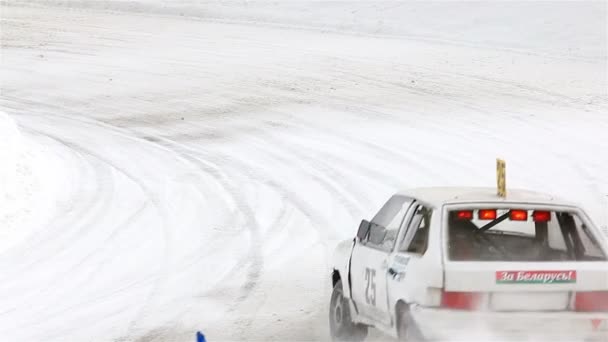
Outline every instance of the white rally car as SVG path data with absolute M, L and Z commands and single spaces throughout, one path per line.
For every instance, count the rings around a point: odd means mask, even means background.
M 330 328 L 333 340 L 361 341 L 366 337 L 368 327 L 372 326 L 401 340 L 490 340 L 509 339 L 534 341 L 545 340 L 589 340 L 608 341 L 608 250 L 606 238 L 581 208 L 550 196 L 526 191 L 510 191 L 506 198 L 496 197 L 494 189 L 478 188 L 428 188 L 409 191 L 392 196 L 371 221 L 362 221 L 355 239 L 340 243 L 335 252 L 332 277 L 333 289 L 330 306 Z

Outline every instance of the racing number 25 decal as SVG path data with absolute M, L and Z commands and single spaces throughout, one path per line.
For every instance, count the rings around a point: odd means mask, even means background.
M 365 297 L 367 304 L 375 306 L 376 304 L 376 286 L 375 279 L 376 273 L 375 269 L 367 268 L 365 270 L 365 279 L 367 282 L 366 290 L 365 293 Z

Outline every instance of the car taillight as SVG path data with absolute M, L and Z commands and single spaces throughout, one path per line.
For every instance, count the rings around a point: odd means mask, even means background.
M 510 219 L 513 221 L 527 221 L 528 219 L 528 211 L 526 210 L 518 210 L 514 209 L 510 211 Z
M 543 211 L 537 210 L 533 212 L 533 220 L 536 222 L 549 222 L 551 218 L 551 212 L 549 211 Z
M 476 310 L 479 308 L 482 296 L 480 293 L 470 292 L 448 292 L 444 291 L 442 295 L 441 306 L 445 308 L 455 309 L 460 310 Z
M 595 312 L 608 311 L 608 291 L 596 291 L 592 292 L 577 292 L 575 300 L 575 310 L 583 312 Z
M 458 220 L 469 220 L 473 219 L 473 211 L 471 210 L 460 210 L 459 212 L 458 210 L 456 216 Z
M 497 217 L 497 210 L 493 209 L 480 209 L 478 212 L 478 216 L 480 220 L 495 220 Z

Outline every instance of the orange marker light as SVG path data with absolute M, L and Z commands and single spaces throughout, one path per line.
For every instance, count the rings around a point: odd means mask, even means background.
M 471 210 L 462 210 L 457 212 L 457 219 L 462 220 L 471 220 L 473 217 L 473 211 Z
M 510 213 L 510 219 L 513 221 L 527 221 L 528 217 L 528 212 L 525 210 L 511 210 Z
M 549 211 L 543 211 L 537 210 L 533 212 L 533 220 L 536 222 L 546 222 L 550 221 L 551 217 L 551 212 Z
M 497 217 L 497 211 L 494 209 L 480 209 L 478 213 L 478 216 L 480 220 L 495 220 Z

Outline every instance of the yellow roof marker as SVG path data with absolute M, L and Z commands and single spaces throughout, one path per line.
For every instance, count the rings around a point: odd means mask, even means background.
M 496 162 L 497 184 L 497 194 L 499 197 L 506 198 L 506 163 L 504 160 L 500 159 L 497 158 Z

